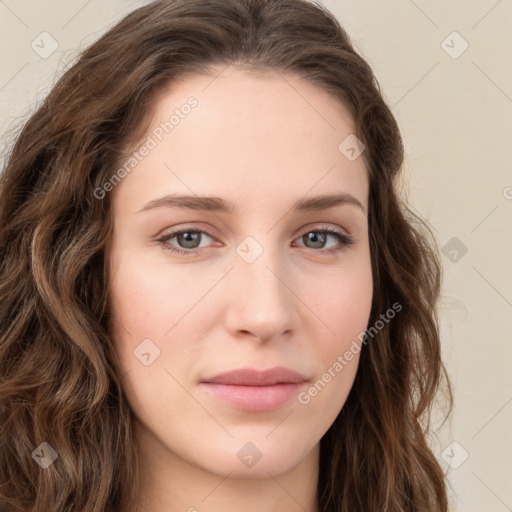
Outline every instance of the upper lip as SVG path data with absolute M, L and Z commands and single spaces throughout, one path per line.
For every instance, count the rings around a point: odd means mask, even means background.
M 201 382 L 208 383 L 212 383 L 232 385 L 267 386 L 282 383 L 299 383 L 307 381 L 306 377 L 296 371 L 280 366 L 264 370 L 260 370 L 252 368 L 241 368 L 219 374 L 205 379 Z

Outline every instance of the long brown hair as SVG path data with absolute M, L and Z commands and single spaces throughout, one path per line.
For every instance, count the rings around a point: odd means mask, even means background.
M 22 129 L 12 145 L 0 181 L 0 512 L 115 511 L 122 497 L 136 504 L 139 478 L 129 407 L 122 391 L 122 375 L 108 334 L 109 296 L 104 250 L 113 229 L 108 197 L 100 201 L 95 194 L 112 175 L 126 150 L 147 128 L 143 122 L 157 91 L 187 74 L 212 73 L 212 66 L 234 64 L 253 70 L 292 73 L 304 77 L 344 104 L 353 116 L 357 137 L 367 146 L 363 154 L 370 182 L 368 222 L 374 287 L 370 326 L 395 302 L 403 306 L 400 312 L 363 346 L 354 385 L 338 417 L 321 440 L 318 507 L 321 512 L 447 512 L 446 477 L 426 440 L 431 431 L 430 416 L 436 394 L 444 388 L 449 415 L 453 403 L 449 378 L 442 363 L 436 306 L 440 291 L 441 267 L 436 242 L 427 224 L 398 197 L 397 185 L 404 154 L 398 125 L 385 102 L 370 66 L 354 49 L 347 33 L 323 6 L 302 0 L 161 0 L 131 12 L 90 47 L 62 77 Z M 44 442 L 55 449 L 59 457 L 43 470 L 33 453 Z

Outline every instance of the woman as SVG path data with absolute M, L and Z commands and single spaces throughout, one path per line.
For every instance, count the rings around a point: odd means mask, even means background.
M 441 359 L 436 307 L 441 279 L 437 250 L 429 228 L 400 201 L 396 188 L 403 157 L 401 135 L 369 66 L 355 51 L 346 33 L 326 9 L 303 0 L 163 0 L 134 11 L 94 43 L 62 77 L 16 139 L 0 181 L 0 345 L 2 433 L 0 511 L 165 511 L 172 510 L 337 511 L 448 511 L 445 476 L 427 443 L 430 407 L 442 382 L 451 408 L 450 385 Z

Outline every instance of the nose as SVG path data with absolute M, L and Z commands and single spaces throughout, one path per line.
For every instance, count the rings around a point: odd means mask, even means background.
M 247 337 L 263 342 L 287 338 L 297 330 L 300 324 L 300 318 L 299 309 L 300 301 L 293 291 L 293 282 L 289 272 L 285 267 L 282 257 L 271 251 L 266 250 L 254 261 L 249 263 L 237 254 L 234 255 L 233 269 L 230 273 L 229 285 L 230 289 L 227 295 L 227 309 L 225 321 L 228 332 L 235 338 Z

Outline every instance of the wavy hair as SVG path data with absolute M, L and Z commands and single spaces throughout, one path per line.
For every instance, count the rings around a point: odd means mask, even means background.
M 396 301 L 403 309 L 363 346 L 355 382 L 339 415 L 321 440 L 318 508 L 320 512 L 447 512 L 446 477 L 427 441 L 432 430 L 430 418 L 435 398 L 443 388 L 450 416 L 453 401 L 450 381 L 442 362 L 437 311 L 442 269 L 437 244 L 426 221 L 415 214 L 397 192 L 404 151 L 398 124 L 384 100 L 374 74 L 335 17 L 320 4 L 301 0 L 160 0 L 133 11 L 82 52 L 26 122 L 9 147 L 0 181 L 0 512 L 109 512 L 118 510 L 122 499 L 136 505 L 139 477 L 130 409 L 123 393 L 121 369 L 108 333 L 109 303 L 108 276 L 104 250 L 114 226 L 108 195 L 101 201 L 93 193 L 107 181 L 129 147 L 146 131 L 145 117 L 159 90 L 188 75 L 213 73 L 213 66 L 238 65 L 249 71 L 292 73 L 307 79 L 347 107 L 355 123 L 356 136 L 367 146 L 363 154 L 369 178 L 369 236 L 374 287 L 369 326 Z M 45 469 L 35 462 L 34 450 L 45 441 L 58 452 L 58 458 Z

